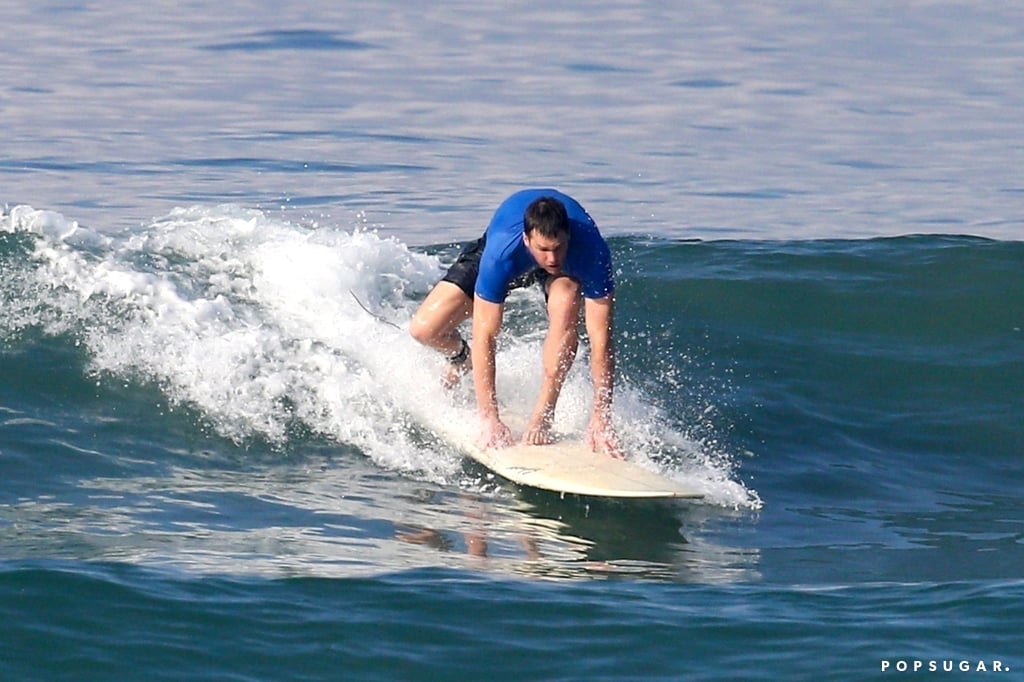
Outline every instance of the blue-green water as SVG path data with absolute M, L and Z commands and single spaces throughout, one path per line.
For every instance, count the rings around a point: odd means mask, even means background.
M 956 672 L 1014 673 L 1000 652 L 1018 646 L 1020 585 L 1002 583 L 884 584 L 826 588 L 767 585 L 656 585 L 628 582 L 559 584 L 494 580 L 442 569 L 423 569 L 369 579 L 286 578 L 259 582 L 227 579 L 187 580 L 122 566 L 54 567 L 49 570 L 24 570 L 4 574 L 5 611 L 39 613 L 7 640 L 19 651 L 36 651 L 45 661 L 14 655 L 12 677 L 23 679 L 136 679 L 142 673 L 153 679 L 510 679 L 779 679 L 780 673 L 788 679 L 868 679 L 905 666 Z M 969 625 L 970 633 L 948 626 L 951 622 Z
M 1024 55 L 1020 9 L 940 3 L 679 5 L 441 5 L 194 3 L 156 23 L 137 5 L 111 2 L 8 7 L 19 34 L 0 59 L 0 202 L 0 483 L 0 680 L 616 680 L 1021 678 L 1024 567 L 1024 243 L 1019 240 L 1023 134 L 1016 66 Z M 463 240 L 476 235 L 503 194 L 521 184 L 555 184 L 580 197 L 609 237 L 618 272 L 616 424 L 637 461 L 703 490 L 702 503 L 598 501 L 518 489 L 469 462 L 431 430 L 438 420 L 465 418 L 467 390 L 448 398 L 437 387 L 440 359 L 416 346 L 400 328 Z M 498 383 L 508 406 L 529 405 L 536 391 L 543 311 L 538 292 L 515 293 L 500 347 Z M 588 418 L 588 374 L 583 362 L 569 377 L 556 424 L 577 430 Z

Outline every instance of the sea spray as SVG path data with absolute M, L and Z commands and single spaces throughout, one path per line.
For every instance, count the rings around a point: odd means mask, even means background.
M 293 433 L 303 432 L 358 448 L 381 466 L 444 482 L 460 481 L 459 454 L 432 435 L 431 425 L 446 420 L 472 420 L 472 397 L 466 385 L 442 401 L 438 380 L 444 360 L 414 342 L 404 330 L 415 307 L 443 271 L 441 257 L 412 250 L 402 243 L 362 229 L 311 228 L 273 219 L 259 211 L 232 206 L 185 208 L 121 234 L 100 234 L 51 212 L 18 206 L 3 223 L 6 232 L 36 239 L 18 266 L 19 277 L 4 281 L 5 298 L 26 300 L 8 331 L 36 325 L 53 334 L 70 334 L 89 354 L 89 370 L 98 376 L 155 384 L 173 405 L 189 406 L 217 433 L 240 444 L 260 438 L 286 451 Z M 641 461 L 699 487 L 710 503 L 733 507 L 757 507 L 761 500 L 736 480 L 731 457 L 692 438 L 647 397 L 641 384 L 625 380 L 617 389 L 616 416 L 622 439 Z M 517 291 L 509 299 L 508 327 L 500 342 L 497 379 L 505 409 L 524 414 L 531 406 L 540 382 L 538 354 L 544 328 L 543 298 L 537 291 Z M 555 429 L 579 433 L 586 425 L 592 400 L 585 347 L 567 381 L 556 417 Z

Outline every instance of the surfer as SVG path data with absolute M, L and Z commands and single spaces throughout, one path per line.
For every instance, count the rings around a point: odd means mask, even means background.
M 482 238 L 468 244 L 450 269 L 427 296 L 410 321 L 410 334 L 418 341 L 443 353 L 449 362 L 446 384 L 455 385 L 464 373 L 472 370 L 481 425 L 480 447 L 502 447 L 512 444 L 511 432 L 499 415 L 495 381 L 496 340 L 503 320 L 504 302 L 510 289 L 536 283 L 543 287 L 547 304 L 549 327 L 543 346 L 543 383 L 521 442 L 528 444 L 551 443 L 554 411 L 564 380 L 577 354 L 581 311 L 591 346 L 591 371 L 594 389 L 593 410 L 584 439 L 590 449 L 622 457 L 611 419 L 615 360 L 613 333 L 614 283 L 610 251 L 592 218 L 575 199 L 554 189 L 526 189 L 513 194 L 497 208 Z M 459 324 L 472 317 L 472 345 L 458 331 Z

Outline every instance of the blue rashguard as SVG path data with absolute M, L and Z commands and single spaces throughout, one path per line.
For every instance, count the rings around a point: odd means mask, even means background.
M 495 303 L 504 303 L 511 281 L 539 267 L 523 241 L 525 211 L 532 202 L 541 197 L 551 197 L 557 199 L 564 205 L 569 219 L 570 233 L 568 250 L 562 272 L 581 283 L 584 296 L 591 299 L 603 298 L 615 291 L 610 251 L 593 220 L 575 199 L 554 189 L 526 189 L 513 194 L 498 207 L 485 232 L 486 240 L 475 285 L 475 293 L 483 299 Z

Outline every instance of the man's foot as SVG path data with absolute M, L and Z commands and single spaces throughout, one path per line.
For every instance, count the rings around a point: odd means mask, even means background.
M 449 363 L 446 367 L 441 380 L 442 386 L 446 391 L 454 391 L 461 383 L 462 379 L 470 370 L 468 361 L 467 363 L 455 364 Z
M 447 358 L 448 361 L 444 375 L 442 378 L 442 385 L 444 389 L 449 391 L 453 390 L 461 383 L 462 377 L 471 371 L 471 364 L 470 349 L 468 344 L 463 338 L 461 348 L 458 352 Z
M 545 409 L 538 414 L 532 416 L 522 437 L 521 442 L 526 445 L 547 445 L 553 443 L 555 439 L 552 429 L 553 411 L 549 409 Z

